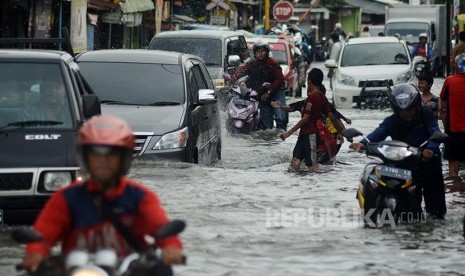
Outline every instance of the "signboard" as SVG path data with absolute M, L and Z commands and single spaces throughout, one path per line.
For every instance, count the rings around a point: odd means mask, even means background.
M 87 0 L 73 0 L 71 3 L 71 31 L 70 35 L 71 37 L 71 42 L 74 52 L 78 53 L 87 51 L 87 26 L 86 28 L 87 22 Z
M 290 2 L 286 1 L 281 1 L 277 3 L 276 3 L 273 8 L 273 15 L 275 19 L 279 22 L 286 22 L 292 17 L 294 12 L 293 7 L 293 6 Z
M 222 16 L 213 16 L 213 14 L 210 18 L 211 24 L 216 25 L 225 25 L 226 21 L 226 17 Z
M 45 0 L 41 1 L 37 1 L 36 5 L 35 16 L 35 27 L 34 32 L 35 30 L 34 37 L 37 38 L 46 38 L 50 37 L 51 24 L 52 20 L 52 0 Z
M 101 18 L 103 23 L 114 24 L 118 24 L 120 23 L 121 13 L 119 12 L 114 12 L 110 13 L 103 13 L 102 17 Z

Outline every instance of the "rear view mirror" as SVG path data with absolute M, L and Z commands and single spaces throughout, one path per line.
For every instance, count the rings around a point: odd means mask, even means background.
M 329 59 L 331 60 L 326 60 L 324 64 L 326 68 L 337 68 L 337 65 L 335 60 Z
M 448 137 L 448 135 L 444 133 L 440 132 L 436 132 L 427 140 L 429 141 L 437 143 L 443 143 L 447 141 Z
M 86 119 L 90 118 L 96 115 L 100 115 L 101 113 L 101 108 L 99 100 L 97 96 L 95 95 L 84 95 L 83 97 L 82 95 L 83 114 Z
M 199 94 L 199 104 L 203 104 L 214 103 L 218 100 L 215 97 L 215 91 L 211 89 L 199 89 L 198 96 Z
M 241 61 L 240 57 L 238 56 L 240 55 L 232 55 L 228 56 L 228 63 L 229 67 L 238 67 L 240 65 Z
M 350 139 L 351 139 L 358 136 L 363 136 L 363 134 L 361 132 L 354 128 L 347 128 L 343 130 L 342 131 L 341 133 L 345 138 Z

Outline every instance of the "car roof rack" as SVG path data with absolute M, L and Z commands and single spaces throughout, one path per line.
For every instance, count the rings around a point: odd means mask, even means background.
M 71 56 L 76 57 L 71 44 L 69 33 L 67 28 L 62 28 L 63 38 L 0 38 L 0 44 L 9 44 L 14 45 L 13 49 L 51 49 L 49 48 L 34 48 L 33 45 L 53 44 L 55 44 L 57 50 L 62 50 L 68 52 Z M 28 45 L 28 47 L 25 46 Z

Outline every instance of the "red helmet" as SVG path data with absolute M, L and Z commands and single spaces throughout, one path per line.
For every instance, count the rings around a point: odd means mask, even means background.
M 88 172 L 87 155 L 89 149 L 93 146 L 107 146 L 121 149 L 122 159 L 120 171 L 120 176 L 127 174 L 130 168 L 131 164 L 133 150 L 135 143 L 135 139 L 131 129 L 125 121 L 113 116 L 104 115 L 102 116 L 95 116 L 83 124 L 77 135 L 77 140 L 78 160 L 84 172 Z
M 104 116 L 97 116 L 93 117 L 85 123 L 83 125 L 78 132 L 77 141 L 77 146 L 86 146 L 97 145 L 117 147 L 133 150 L 135 144 L 135 140 L 132 131 L 126 122 L 114 116 L 102 115 Z

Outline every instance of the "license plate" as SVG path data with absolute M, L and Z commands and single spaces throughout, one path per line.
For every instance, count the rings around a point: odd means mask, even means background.
M 250 103 L 250 101 L 242 99 L 236 98 L 233 101 L 233 103 L 237 106 L 248 106 Z
M 391 177 L 395 178 L 408 180 L 412 179 L 412 174 L 410 170 L 403 169 L 397 168 L 381 165 L 377 165 L 376 168 L 377 173 L 383 176 Z

